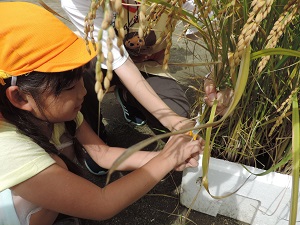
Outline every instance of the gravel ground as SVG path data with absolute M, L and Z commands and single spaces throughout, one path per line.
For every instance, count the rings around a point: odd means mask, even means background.
M 174 225 L 185 224 L 208 225 L 245 225 L 247 224 L 222 216 L 218 215 L 214 217 L 191 210 L 185 207 L 180 204 L 178 191 L 180 188 L 182 173 L 178 172 L 173 172 L 158 184 L 145 196 L 110 220 L 102 221 L 79 220 L 81 225 Z M 153 132 L 145 125 L 141 127 L 135 127 L 127 123 L 123 117 L 122 110 L 118 104 L 114 95 L 110 93 L 105 96 L 104 102 L 102 103 L 103 113 L 108 134 L 108 144 L 116 146 L 128 147 L 144 139 L 153 135 Z M 192 103 L 195 101 L 196 94 L 190 86 L 198 87 L 194 79 L 187 79 L 187 77 L 203 76 L 207 73 L 205 67 L 193 68 L 193 69 L 180 66 L 171 66 L 171 71 L 181 84 L 186 91 Z M 185 41 L 178 41 L 178 37 L 175 36 L 173 42 L 171 62 L 193 62 L 195 55 L 194 50 L 187 50 Z M 64 17 L 65 15 L 60 7 L 60 1 L 56 0 L 43 0 L 49 7 Z M 85 171 L 87 179 L 101 187 L 105 186 L 105 177 L 100 177 L 92 175 Z M 162 148 L 163 142 L 154 143 L 147 147 L 148 150 L 156 150 Z M 117 172 L 112 175 L 112 181 L 120 177 L 126 175 L 126 173 Z M 200 57 L 206 57 L 202 50 L 197 50 L 196 59 L 199 63 Z M 75 225 L 75 223 L 65 221 L 60 223 L 66 225 Z M 71 29 L 75 29 L 73 25 L 62 19 Z M 39 0 L 26 0 L 38 4 Z M 183 219 L 188 215 L 186 221 Z

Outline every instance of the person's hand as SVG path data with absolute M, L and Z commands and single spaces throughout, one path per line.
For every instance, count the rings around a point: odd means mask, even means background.
M 216 114 L 221 116 L 225 114 L 231 102 L 233 94 L 233 90 L 229 88 L 224 89 L 219 91 L 216 90 L 216 86 L 213 80 L 214 79 L 208 78 L 205 79 L 204 83 L 204 87 L 205 95 L 204 100 L 207 105 L 211 107 L 213 104 L 214 100 L 216 100 L 218 101 L 216 110 Z
M 191 136 L 186 134 L 179 134 L 181 135 L 176 135 L 172 136 L 166 144 L 164 148 L 160 153 L 164 158 L 174 165 L 174 169 L 178 171 L 181 171 L 188 167 L 194 167 L 198 166 L 199 154 L 203 151 L 205 143 L 203 139 L 200 136 L 198 140 L 193 140 Z

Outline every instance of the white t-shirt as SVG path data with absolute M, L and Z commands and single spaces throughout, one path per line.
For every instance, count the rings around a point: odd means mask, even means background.
M 61 0 L 61 5 L 64 10 L 67 14 L 71 21 L 75 26 L 79 32 L 82 37 L 84 37 L 84 20 L 89 11 L 91 1 L 89 0 Z M 114 58 L 113 65 L 113 70 L 119 67 L 127 60 L 129 56 L 127 52 L 124 50 L 125 54 L 122 56 L 119 49 L 117 45 L 117 39 L 113 39 L 113 47 L 112 51 Z M 103 18 L 103 11 L 101 7 L 99 7 L 94 23 L 94 30 L 93 35 L 96 41 L 98 41 L 97 37 L 98 37 L 99 28 L 101 25 Z M 106 40 L 108 35 L 106 31 L 103 32 L 102 47 L 103 45 L 102 50 L 105 57 L 106 59 L 107 57 L 107 45 L 105 40 Z M 102 68 L 106 69 L 105 61 L 102 65 Z
M 164 57 L 164 53 L 167 43 L 163 41 L 157 44 L 156 41 L 159 38 L 161 34 L 166 28 L 167 15 L 162 13 L 160 19 L 152 29 L 149 34 L 142 39 L 138 37 L 139 17 L 139 3 L 133 0 L 123 1 L 124 2 L 129 4 L 129 6 L 122 5 L 124 10 L 125 10 L 123 22 L 123 26 L 125 31 L 125 37 L 123 43 L 126 49 L 124 56 L 121 55 L 117 46 L 117 40 L 113 40 L 113 49 L 112 51 L 114 59 L 113 65 L 113 69 L 120 67 L 126 60 L 129 55 L 135 63 L 139 70 L 152 74 L 164 76 L 171 76 L 168 72 L 162 69 L 162 65 Z M 72 22 L 76 27 L 81 35 L 84 36 L 84 20 L 89 11 L 91 0 L 61 0 L 62 7 L 65 11 Z M 96 41 L 97 39 L 99 28 L 103 20 L 103 11 L 102 7 L 99 7 L 94 22 L 94 30 L 93 35 Z M 183 4 L 183 8 L 193 13 L 194 7 L 192 0 L 190 0 Z M 106 40 L 107 36 L 107 32 L 103 33 L 102 43 L 104 56 L 106 57 L 107 53 Z M 151 12 L 151 7 L 147 7 L 146 16 Z M 106 68 L 105 63 L 101 67 Z

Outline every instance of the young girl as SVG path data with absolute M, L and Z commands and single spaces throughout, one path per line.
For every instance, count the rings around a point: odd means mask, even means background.
M 1 23 L 0 36 L 0 123 L 0 224 L 11 225 L 52 225 L 59 213 L 77 217 L 98 220 L 104 220 L 110 218 L 143 196 L 169 172 L 174 169 L 181 170 L 190 166 L 197 166 L 198 157 L 203 147 L 203 139 L 192 141 L 188 135 L 178 135 L 171 137 L 163 150 L 159 152 L 150 152 L 140 151 L 134 154 L 119 166 L 118 170 L 135 170 L 127 175 L 103 188 L 97 186 L 76 174 L 81 157 L 86 152 L 93 158 L 96 163 L 105 168 L 110 168 L 115 159 L 123 153 L 124 149 L 107 146 L 92 130 L 84 120 L 80 110 L 86 91 L 83 84 L 82 74 L 88 62 L 97 54 L 93 51 L 90 55 L 86 50 L 85 41 L 79 38 L 61 22 L 45 9 L 33 4 L 22 2 L 0 2 L 0 19 Z

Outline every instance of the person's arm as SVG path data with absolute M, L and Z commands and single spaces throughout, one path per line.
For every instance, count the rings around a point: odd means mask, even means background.
M 142 167 L 136 170 L 103 188 L 101 188 L 82 178 L 55 164 L 51 166 L 29 179 L 11 188 L 16 194 L 33 203 L 43 208 L 76 217 L 98 220 L 104 220 L 110 218 L 140 198 L 153 188 L 165 175 L 175 167 L 180 166 L 182 170 L 187 166 L 197 166 L 197 161 L 192 155 L 197 155 L 202 151 L 203 145 L 202 140 L 190 141 L 190 137 L 186 135 L 178 135 L 172 137 L 163 150 L 156 156 Z
M 114 161 L 124 152 L 124 148 L 115 147 L 111 147 L 107 145 L 95 134 L 85 120 L 76 131 L 76 136 L 79 141 L 84 147 L 96 163 L 102 167 L 109 169 Z M 133 170 L 138 168 L 142 166 L 154 157 L 160 153 L 158 152 L 142 151 L 138 151 L 130 157 L 123 163 L 118 167 L 118 170 Z
M 116 69 L 115 70 L 116 73 L 126 87 L 130 92 L 137 100 L 141 104 L 154 116 L 161 122 L 161 124 L 170 130 L 177 129 L 177 130 L 181 128 L 186 124 L 192 128 L 194 123 L 190 121 L 186 118 L 178 115 L 165 104 L 162 100 L 155 92 L 152 88 L 144 78 L 132 60 L 129 58 L 126 62 Z

